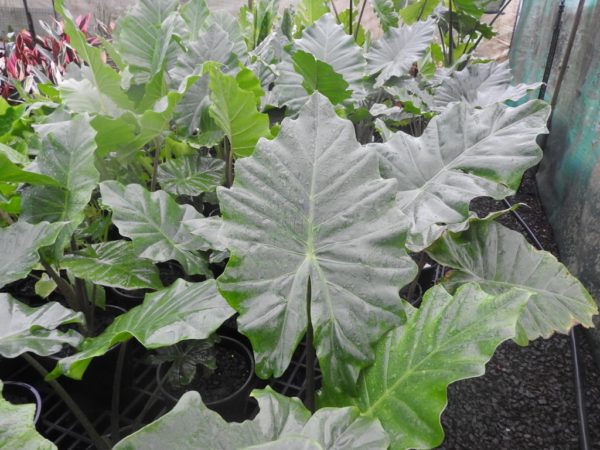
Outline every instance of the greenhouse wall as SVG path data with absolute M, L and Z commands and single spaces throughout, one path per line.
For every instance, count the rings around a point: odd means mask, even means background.
M 562 86 L 559 92 L 551 124 L 551 133 L 546 143 L 544 159 L 539 168 L 537 179 L 541 198 L 552 225 L 561 256 L 572 272 L 577 275 L 591 292 L 596 300 L 600 300 L 600 36 L 597 29 L 600 22 L 600 1 L 586 0 Z M 534 82 L 542 79 L 560 2 L 555 0 L 523 0 L 511 51 L 510 60 L 517 82 Z M 566 0 L 557 49 L 545 99 L 550 102 L 556 89 L 557 76 L 564 61 L 567 42 L 573 26 L 579 0 Z M 600 321 L 596 320 L 596 330 L 589 334 L 595 339 L 595 352 L 600 353 Z

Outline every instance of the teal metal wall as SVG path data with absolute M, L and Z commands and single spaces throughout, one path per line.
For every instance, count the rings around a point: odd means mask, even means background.
M 551 130 L 545 149 L 544 159 L 540 166 L 537 180 L 541 197 L 554 231 L 563 262 L 581 279 L 597 301 L 600 300 L 600 1 L 587 0 L 552 119 Z M 542 79 L 560 0 L 522 0 L 521 12 L 516 27 L 510 57 L 511 64 L 517 82 L 534 82 Z M 564 58 L 565 47 L 572 27 L 579 0 L 568 0 L 564 11 L 559 44 L 545 100 L 550 101 L 555 89 L 556 78 Z M 600 333 L 598 328 L 592 333 L 596 340 L 596 351 L 600 351 Z M 600 327 L 600 321 L 597 317 L 596 327 Z

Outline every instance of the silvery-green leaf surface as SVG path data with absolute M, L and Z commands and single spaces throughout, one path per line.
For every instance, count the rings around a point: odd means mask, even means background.
M 229 35 L 222 27 L 217 24 L 212 24 L 206 31 L 201 33 L 198 38 L 187 45 L 187 52 L 179 57 L 176 62 L 174 68 L 169 71 L 169 74 L 175 84 L 177 85 L 192 73 L 199 73 L 204 62 L 209 61 L 219 62 L 231 70 L 236 66 L 237 61 L 237 57 L 233 51 L 233 42 L 230 40 Z
M 367 62 L 367 74 L 376 76 L 375 87 L 381 87 L 389 78 L 406 76 L 413 63 L 417 62 L 425 53 L 433 39 L 434 21 L 430 19 L 423 22 L 417 22 L 410 26 L 402 24 L 398 27 L 390 28 L 383 37 L 373 42 L 366 56 Z
M 33 268 L 40 260 L 38 249 L 54 244 L 65 223 L 54 223 L 42 222 L 35 225 L 29 224 L 22 219 L 17 222 L 5 228 L 0 228 L 0 247 L 2 250 L 0 253 L 0 288 L 15 281 L 25 278 Z
M 89 118 L 85 115 L 79 115 L 70 120 L 68 126 L 60 123 L 46 125 L 46 134 L 42 138 L 42 148 L 36 159 L 37 171 L 55 179 L 60 186 L 36 186 L 27 188 L 22 197 L 22 211 L 21 218 L 31 223 L 47 222 L 70 222 L 62 230 L 57 240 L 57 252 L 61 251 L 75 229 L 84 219 L 83 212 L 99 180 L 99 174 L 94 164 L 94 156 L 96 149 L 95 139 L 96 133 L 89 123 Z
M 133 77 L 134 83 L 141 84 L 149 82 L 153 76 L 161 72 L 167 64 L 167 60 L 176 58 L 178 53 L 178 47 L 172 38 L 179 26 L 183 25 L 183 21 L 176 12 L 180 2 L 176 0 L 138 0 L 117 23 L 117 27 L 114 33 L 114 44 L 119 51 L 124 62 L 128 64 L 129 70 Z
M 326 388 L 320 400 L 321 405 L 345 406 L 351 404 L 357 406 L 363 415 L 379 419 L 391 441 L 391 450 L 436 448 L 443 441 L 444 435 L 440 420 L 440 416 L 447 404 L 447 385 L 457 381 L 483 375 L 485 367 L 498 345 L 515 335 L 516 322 L 529 297 L 528 293 L 515 289 L 498 296 L 485 294 L 475 283 L 461 287 L 453 297 L 440 286 L 435 286 L 426 293 L 419 309 L 413 311 L 406 324 L 389 333 L 377 346 L 375 364 L 362 372 L 358 382 L 358 395 L 354 399 Z
M 336 23 L 335 17 L 328 13 L 319 18 L 316 22 L 302 32 L 302 37 L 294 42 L 294 48 L 313 54 L 314 58 L 330 65 L 336 73 L 340 74 L 349 85 L 349 89 L 353 91 L 353 100 L 362 100 L 365 95 L 365 88 L 363 80 L 367 64 L 362 50 L 355 42 L 352 36 L 346 33 L 342 25 Z
M 284 372 L 296 347 L 307 329 L 307 281 L 311 280 L 311 322 L 314 328 L 315 346 L 326 384 L 352 392 L 360 369 L 372 363 L 372 347 L 384 333 L 403 322 L 403 305 L 397 291 L 415 277 L 415 265 L 403 250 L 405 226 L 394 205 L 396 182 L 380 179 L 376 154 L 364 150 L 357 141 L 352 123 L 338 117 L 326 98 L 316 92 L 303 108 L 297 120 L 285 119 L 276 140 L 261 140 L 252 158 L 238 161 L 233 189 L 218 188 L 218 192 L 223 218 L 222 236 L 232 255 L 224 273 L 219 279 L 220 290 L 233 307 L 240 312 L 239 330 L 250 338 L 257 358 L 257 372 L 261 377 L 278 376 Z
M 34 422 L 34 417 L 36 410 L 36 404 L 30 404 L 14 405 L 7 401 L 0 395 L 0 448 L 6 449 L 35 450 L 57 450 L 56 446 L 37 432 Z M 0 380 L 0 394 L 3 392 L 3 384 Z
M 160 165 L 158 171 L 158 180 L 162 189 L 176 195 L 181 195 L 196 196 L 206 192 L 214 192 L 218 186 L 222 185 L 225 179 L 225 162 L 220 159 L 193 154 L 191 155 L 172 159 Z
M 513 77 L 507 61 L 502 63 L 492 62 L 481 64 L 469 64 L 461 71 L 453 71 L 442 83 L 437 89 L 434 98 L 434 106 L 436 110 L 442 110 L 451 103 L 462 102 L 474 107 L 483 108 L 498 103 L 502 103 L 509 100 L 514 101 L 520 100 L 531 90 L 540 88 L 541 83 L 512 85 Z
M 210 410 L 203 404 L 199 394 L 193 391 L 185 393 L 172 410 L 157 420 L 119 442 L 113 450 L 139 450 L 153 448 L 176 448 L 180 450 L 251 450 L 281 449 L 332 450 L 336 449 L 353 450 L 384 450 L 388 448 L 389 441 L 377 420 L 359 416 L 357 408 L 326 408 L 318 411 L 311 417 L 310 413 L 297 398 L 290 398 L 276 393 L 268 388 L 261 391 L 254 391 L 253 396 L 257 399 L 260 410 L 256 418 L 240 423 L 228 423 L 215 412 Z
M 421 137 L 414 137 L 399 131 L 384 144 L 369 144 L 369 148 L 375 150 L 380 158 L 380 168 L 383 178 L 395 178 L 398 182 L 398 207 L 407 215 L 411 225 L 407 246 L 414 250 L 421 250 L 438 238 L 448 226 L 464 222 L 469 217 L 469 204 L 472 199 L 481 196 L 488 196 L 500 199 L 512 194 L 517 189 L 524 171 L 540 161 L 542 153 L 536 142 L 537 135 L 547 131 L 546 124 L 549 112 L 549 106 L 539 101 L 532 101 L 513 109 L 499 104 L 481 110 L 458 104 L 451 106 L 440 115 L 431 120 Z
M 47 222 L 42 222 L 34 225 L 27 223 L 22 219 L 7 227 L 0 228 L 0 287 L 17 280 L 25 278 L 33 268 L 40 260 L 38 250 L 43 247 L 54 244 L 65 223 L 59 223 L 51 224 Z
M 205 0 L 190 0 L 180 7 L 180 15 L 187 27 L 187 41 L 194 41 L 204 29 L 209 16 L 210 12 Z
M 135 249 L 140 257 L 156 262 L 164 262 L 170 260 L 175 260 L 179 262 L 187 274 L 195 274 L 208 273 L 206 258 L 195 251 L 207 251 L 211 247 L 206 239 L 199 235 L 192 235 L 183 224 L 187 220 L 203 218 L 191 205 L 178 205 L 170 195 L 163 191 L 150 192 L 140 185 L 134 184 L 124 186 L 115 181 L 105 181 L 100 184 L 103 203 L 113 210 L 113 222 L 118 228 L 121 235 L 128 237 L 132 240 Z
M 434 259 L 444 265 L 456 269 L 449 274 L 445 282 L 452 289 L 466 282 L 476 281 L 488 292 L 496 295 L 512 288 L 518 288 L 531 294 L 530 300 L 519 318 L 517 343 L 524 344 L 539 337 L 549 338 L 555 332 L 567 333 L 574 325 L 581 324 L 586 327 L 593 326 L 592 316 L 598 313 L 597 305 L 585 288 L 551 253 L 534 249 L 522 235 L 490 220 L 476 220 L 471 224 L 469 229 L 461 233 L 447 233 L 427 250 Z
M 80 348 L 80 352 L 59 361 L 56 368 L 51 372 L 51 378 L 63 374 L 76 379 L 80 379 L 93 358 L 103 355 L 115 345 L 133 338 L 148 349 L 152 349 L 174 345 L 181 341 L 193 339 L 206 339 L 222 325 L 234 312 L 217 291 L 215 281 L 211 279 L 198 283 L 192 283 L 179 279 L 168 288 L 146 295 L 144 303 L 119 316 L 98 336 L 86 339 Z
M 83 338 L 74 329 L 63 332 L 56 329 L 61 325 L 76 323 L 83 323 L 83 314 L 72 311 L 55 302 L 50 302 L 35 308 L 27 306 L 6 293 L 0 293 L 0 356 L 7 358 L 14 358 L 26 352 L 31 352 L 43 356 L 47 356 L 58 352 L 67 344 L 75 347 L 80 344 Z
M 78 278 L 91 281 L 96 284 L 126 289 L 141 289 L 145 288 L 156 289 L 163 288 L 160 279 L 158 269 L 151 261 L 140 258 L 131 241 L 120 240 L 96 244 L 88 247 L 84 253 L 67 255 L 61 261 L 61 267 L 66 268 Z

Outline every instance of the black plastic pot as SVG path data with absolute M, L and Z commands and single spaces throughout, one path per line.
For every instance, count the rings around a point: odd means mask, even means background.
M 38 390 L 29 384 L 21 382 L 11 381 L 3 381 L 3 395 L 6 400 L 14 404 L 27 404 L 34 403 L 36 406 L 33 422 L 35 425 L 38 421 L 42 411 L 42 399 Z M 28 400 L 25 401 L 11 401 L 11 399 L 16 397 L 22 397 Z
M 220 342 L 215 345 L 232 349 L 247 359 L 250 368 L 248 377 L 245 381 L 243 385 L 234 392 L 227 396 L 218 400 L 204 403 L 208 408 L 220 414 L 225 420 L 230 421 L 240 422 L 248 418 L 248 401 L 250 393 L 253 388 L 254 371 L 255 367 L 253 355 L 249 348 L 237 339 L 226 336 L 220 336 Z M 165 400 L 175 403 L 178 401 L 178 397 L 171 392 L 168 387 L 161 383 L 166 370 L 166 365 L 160 364 L 156 370 L 156 381 Z

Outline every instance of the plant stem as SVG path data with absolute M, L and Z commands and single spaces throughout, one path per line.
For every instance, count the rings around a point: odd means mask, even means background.
M 359 33 L 360 27 L 362 20 L 363 15 L 366 7 L 367 1 L 368 0 L 363 0 L 363 2 L 359 15 L 357 24 L 356 29 L 354 33 L 354 39 L 356 42 Z
M 438 24 L 438 30 L 440 38 L 440 42 L 442 47 L 442 51 L 444 55 L 444 59 L 446 59 L 446 50 L 445 43 L 444 39 L 443 32 L 439 23 Z
M 5 211 L 1 209 L 0 210 L 0 218 L 1 218 L 10 225 L 14 224 L 14 221 L 10 215 Z
M 453 9 L 453 5 L 452 0 L 449 0 L 449 36 L 448 59 L 448 64 L 451 68 L 453 61 Z
M 499 17 L 503 14 L 504 10 L 508 7 L 512 0 L 507 0 L 504 4 L 502 8 L 500 9 L 496 15 L 490 22 L 488 25 L 491 27 Z M 480 43 L 484 37 L 482 33 L 478 39 L 470 50 L 469 53 L 469 58 L 473 53 Z
M 79 304 L 76 293 L 72 286 L 66 281 L 54 270 L 50 264 L 42 259 L 40 259 L 40 263 L 41 263 L 45 270 L 55 283 L 67 302 L 70 308 L 76 311 L 79 311 Z
M 23 0 L 23 4 L 28 24 L 29 31 L 31 35 L 33 43 L 34 48 L 35 47 L 37 40 L 37 38 L 34 26 L 32 17 L 29 8 L 27 0 Z
M 91 323 L 91 314 L 90 303 L 87 294 L 85 283 L 79 278 L 75 277 L 75 288 L 77 293 L 77 297 L 79 302 L 80 310 L 83 311 L 86 317 L 87 329 L 87 336 L 94 330 L 90 329 Z M 77 245 L 74 237 L 71 237 L 71 250 L 74 254 L 77 250 Z
M 231 146 L 227 137 L 224 140 L 224 151 L 226 159 L 226 185 L 229 189 L 233 182 L 233 152 Z
M 336 20 L 339 25 L 341 21 L 334 0 L 330 0 L 332 1 L 330 2 L 333 10 L 336 17 Z
M 72 398 L 56 380 L 46 380 L 68 407 L 84 428 L 94 443 L 95 447 L 99 450 L 108 450 L 110 445 L 101 437 L 83 411 L 79 407 Z M 44 379 L 48 375 L 48 371 L 33 357 L 27 353 L 23 353 L 22 356 L 28 364 L 30 364 Z
M 157 139 L 155 142 L 155 150 L 153 160 L 153 162 L 151 184 L 150 190 L 153 192 L 156 190 L 157 178 L 157 174 L 160 156 L 160 144 L 159 146 Z
M 349 0 L 349 16 L 348 23 L 349 35 L 353 35 L 353 10 L 353 0 Z
M 425 8 L 426 7 L 428 2 L 426 1 L 424 1 L 422 6 L 419 12 L 417 19 L 417 21 L 420 21 L 424 12 Z
M 308 323 L 306 335 L 306 382 L 305 405 L 313 414 L 315 410 L 315 360 L 316 358 L 313 340 L 313 332 L 311 316 L 311 280 L 309 275 L 307 283 L 306 303 L 307 305 L 307 319 Z
M 127 347 L 127 342 L 123 342 L 120 347 L 117 359 L 117 363 L 114 375 L 111 408 L 111 441 L 114 445 L 119 439 L 119 419 L 120 403 L 121 383 Z

